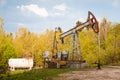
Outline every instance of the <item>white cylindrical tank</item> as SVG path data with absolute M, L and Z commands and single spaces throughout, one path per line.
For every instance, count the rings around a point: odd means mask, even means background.
M 11 70 L 15 70 L 15 68 L 27 68 L 32 69 L 33 65 L 33 59 L 31 58 L 26 59 L 28 58 L 12 58 L 10 59 L 9 59 L 8 63 Z

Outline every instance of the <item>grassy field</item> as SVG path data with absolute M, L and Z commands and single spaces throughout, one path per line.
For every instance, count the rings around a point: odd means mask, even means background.
M 67 72 L 77 70 L 75 69 L 34 69 L 30 71 L 28 70 L 18 70 L 10 72 L 5 76 L 4 75 L 3 80 L 50 80 L 50 78 L 55 77 L 59 76 L 57 75 L 59 74 Z

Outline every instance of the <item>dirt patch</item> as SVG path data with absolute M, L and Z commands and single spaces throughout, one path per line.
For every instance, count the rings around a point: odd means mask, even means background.
M 116 67 L 104 68 L 100 69 L 102 70 L 93 69 L 89 70 L 91 69 L 83 71 L 74 71 L 67 73 L 58 75 L 61 77 L 55 78 L 52 80 L 120 80 L 120 66 L 114 66 Z

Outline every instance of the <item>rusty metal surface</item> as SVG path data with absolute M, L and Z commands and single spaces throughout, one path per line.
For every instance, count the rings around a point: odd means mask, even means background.
M 88 17 L 87 21 L 91 24 L 89 24 L 91 28 L 92 28 L 95 33 L 98 33 L 99 32 L 99 28 L 97 19 L 96 18 L 93 14 L 92 12 L 88 11 Z

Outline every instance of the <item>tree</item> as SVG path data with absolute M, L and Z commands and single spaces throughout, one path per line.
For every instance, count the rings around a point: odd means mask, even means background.
M 34 49 L 32 49 L 34 44 L 35 40 L 36 37 L 35 37 L 34 33 L 29 32 L 29 30 L 28 29 L 24 27 L 20 27 L 16 33 L 15 36 L 16 34 L 16 36 L 13 41 L 13 43 L 17 52 L 18 52 L 18 57 L 27 57 L 25 58 L 30 57 L 32 57 L 33 53 L 33 51 L 32 50 Z
M 92 66 L 94 62 L 95 64 L 97 61 L 97 54 L 98 50 L 97 37 L 96 38 L 97 35 L 91 30 L 88 31 L 84 30 L 86 31 L 82 31 L 79 36 L 80 36 L 81 50 L 84 61 L 85 59 L 86 61 L 89 65 L 90 66 Z
M 4 31 L 3 27 L 4 23 L 4 20 L 1 16 L 0 19 L 0 36 L 3 36 L 4 35 Z
M 112 27 L 112 23 L 105 18 L 103 18 L 100 24 L 100 28 L 99 26 L 100 30 L 100 33 L 99 31 L 100 35 L 100 58 L 102 62 L 102 64 L 106 64 L 106 60 L 107 50 L 106 51 L 107 43 L 107 39 L 110 31 Z
M 106 41 L 107 37 L 112 25 L 111 26 L 111 22 L 110 22 L 105 18 L 103 18 L 102 22 L 100 24 L 100 42 L 101 48 L 105 50 L 106 46 Z
M 29 31 L 26 27 L 22 26 L 21 25 L 16 33 L 16 36 L 17 38 L 24 37 L 29 33 Z
M 113 24 L 113 29 L 110 30 L 107 40 L 107 59 L 108 57 L 107 63 L 118 63 L 120 59 L 120 24 L 115 24 L 114 26 Z
M 79 21 L 77 21 L 75 27 L 77 27 L 81 25 L 83 23 Z
M 13 46 L 11 39 L 7 36 L 1 36 L 0 39 L 0 71 L 4 72 L 7 70 L 8 63 L 8 59 L 13 58 L 17 57 L 16 56 L 16 52 Z M 2 71 L 1 69 L 2 66 Z M 5 71 L 3 71 L 3 70 L 4 70 Z
M 16 56 L 16 52 L 12 44 L 7 41 L 6 41 L 4 45 L 3 44 L 4 47 L 2 48 L 4 48 L 1 62 L 7 65 L 8 61 L 8 59 L 13 58 L 17 57 Z

